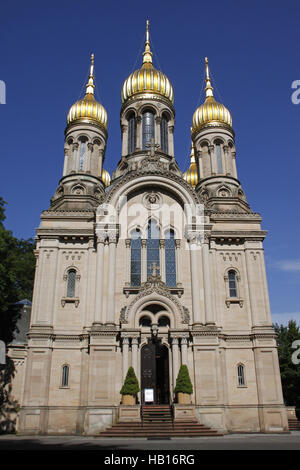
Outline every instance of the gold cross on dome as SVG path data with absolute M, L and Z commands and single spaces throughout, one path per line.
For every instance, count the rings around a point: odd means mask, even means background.
M 150 155 L 153 156 L 155 155 L 155 149 L 158 148 L 159 148 L 159 144 L 155 144 L 154 138 L 152 136 L 150 143 L 151 144 L 146 144 L 146 147 L 149 148 L 150 148 Z

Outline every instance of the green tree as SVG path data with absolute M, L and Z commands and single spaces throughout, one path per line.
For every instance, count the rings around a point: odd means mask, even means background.
M 35 258 L 33 253 L 34 243 L 33 239 L 25 240 L 19 240 L 13 236 L 11 231 L 6 230 L 3 223 L 5 219 L 5 201 L 0 196 L 0 339 L 7 345 L 12 342 L 16 328 L 16 324 L 20 314 L 20 307 L 16 306 L 16 302 L 25 298 L 31 300 L 32 296 L 35 264 Z M 0 373 L 0 433 L 14 431 L 18 406 L 17 402 L 11 397 L 11 381 L 15 373 L 15 368 L 14 363 L 7 355 L 5 366 L 1 366 Z
M 298 417 L 300 412 L 300 364 L 294 364 L 292 360 L 292 356 L 295 351 L 292 347 L 292 343 L 296 340 L 300 340 L 300 329 L 294 320 L 290 320 L 287 326 L 275 324 L 274 327 L 277 334 L 277 340 L 279 361 L 282 385 L 284 400 L 286 405 L 291 406 L 296 406 Z
M 125 380 L 120 392 L 121 395 L 130 395 L 135 396 L 140 390 L 139 383 L 134 371 L 133 367 L 129 367 Z
M 175 393 L 181 393 L 192 394 L 193 392 L 193 388 L 188 369 L 186 365 L 181 365 L 177 378 L 176 382 Z

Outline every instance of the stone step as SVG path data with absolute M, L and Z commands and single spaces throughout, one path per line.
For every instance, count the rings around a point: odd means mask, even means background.
M 220 436 L 223 435 L 217 431 L 199 423 L 196 419 L 185 421 L 173 422 L 170 406 L 162 405 L 148 405 L 142 407 L 143 422 L 129 422 L 117 423 L 107 430 L 100 433 L 101 437 L 135 437 L 159 438 L 182 437 Z
M 294 418 L 288 420 L 289 430 L 296 431 L 300 431 L 300 421 L 298 419 Z
M 126 433 L 122 432 L 118 433 L 109 431 L 103 432 L 99 435 L 102 437 L 123 437 L 121 438 L 132 437 L 136 438 L 141 437 L 161 438 L 178 437 L 193 437 L 216 436 L 220 436 L 224 435 L 215 431 L 209 430 L 211 431 L 186 432 L 182 432 L 170 431 L 165 433 L 161 432 L 148 432 L 146 431 L 137 433 L 135 432 L 130 432 Z

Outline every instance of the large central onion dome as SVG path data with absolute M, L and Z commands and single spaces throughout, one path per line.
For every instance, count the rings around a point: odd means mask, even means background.
M 143 63 L 141 68 L 133 72 L 125 81 L 122 88 L 121 95 L 122 104 L 124 105 L 130 99 L 139 95 L 155 94 L 168 100 L 173 104 L 174 102 L 174 94 L 172 86 L 167 76 L 153 67 L 152 60 L 152 53 L 150 49 L 149 28 L 149 21 L 147 21 L 145 48 L 143 55 Z
M 222 104 L 217 102 L 214 98 L 209 73 L 208 63 L 208 59 L 205 57 L 206 73 L 206 89 L 205 87 L 206 97 L 205 102 L 199 107 L 198 107 L 193 116 L 192 125 L 192 134 L 199 130 L 203 127 L 207 125 L 214 126 L 224 125 L 232 128 L 232 118 L 230 113 L 228 109 Z
M 88 82 L 86 86 L 86 93 L 83 99 L 79 100 L 72 105 L 68 113 L 67 120 L 68 125 L 77 121 L 86 122 L 93 122 L 101 126 L 106 130 L 107 128 L 107 113 L 104 107 L 95 99 L 94 94 L 94 53 L 91 56 L 91 61 L 89 78 Z

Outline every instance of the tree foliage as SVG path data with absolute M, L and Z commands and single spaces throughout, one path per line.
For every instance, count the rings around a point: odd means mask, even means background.
M 294 364 L 292 360 L 292 355 L 296 350 L 292 348 L 292 343 L 296 340 L 300 340 L 300 328 L 294 320 L 290 320 L 287 326 L 275 324 L 274 327 L 277 334 L 278 335 L 277 340 L 279 361 L 283 393 L 285 404 L 289 406 L 294 406 L 300 411 L 300 364 Z
M 6 230 L 3 223 L 5 219 L 5 201 L 0 196 L 0 339 L 7 345 L 12 342 L 16 328 L 16 324 L 20 314 L 20 307 L 14 304 L 19 301 L 25 299 L 31 300 L 32 296 L 35 265 L 35 258 L 33 252 L 35 242 L 31 239 L 27 240 L 15 238 L 10 230 Z M 13 360 L 7 356 L 5 366 L 0 366 L 0 433 L 13 432 L 15 428 L 16 416 L 18 405 L 11 393 L 11 381 L 15 374 L 15 368 Z
M 140 390 L 139 383 L 134 371 L 133 367 L 129 367 L 125 380 L 120 392 L 121 395 L 130 395 L 135 396 Z
M 183 393 L 192 394 L 193 392 L 193 388 L 188 369 L 186 365 L 181 365 L 177 378 L 176 382 L 175 393 Z

